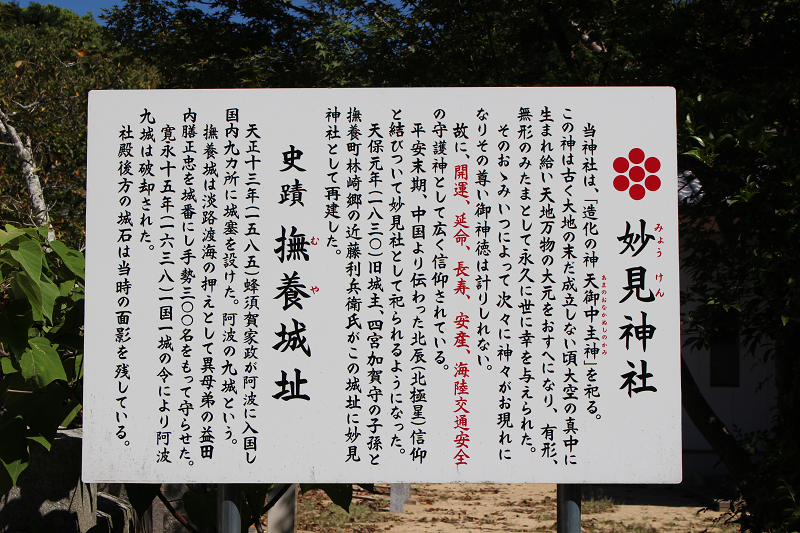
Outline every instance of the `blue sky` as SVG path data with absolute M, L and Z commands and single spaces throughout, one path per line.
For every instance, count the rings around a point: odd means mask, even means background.
M 101 9 L 109 9 L 115 5 L 124 5 L 124 0 L 37 0 L 41 4 L 53 4 L 63 8 L 69 9 L 81 16 L 89 12 L 91 12 L 98 23 L 104 23 L 98 18 L 102 14 Z M 20 7 L 26 7 L 30 4 L 30 0 L 19 0 Z M 399 0 L 394 0 L 395 5 L 399 4 Z M 302 0 L 298 3 L 303 4 Z
M 97 22 L 104 25 L 104 22 L 99 18 L 102 13 L 102 9 L 110 9 L 115 5 L 124 6 L 125 0 L 37 0 L 41 4 L 53 4 L 59 7 L 69 9 L 81 16 L 91 12 Z M 32 2 L 29 0 L 19 0 L 20 7 L 26 7 Z
M 123 4 L 123 0 L 39 0 L 38 3 L 43 4 L 49 4 L 51 3 L 60 7 L 69 9 L 81 16 L 89 12 L 93 13 L 95 20 L 99 21 L 99 17 L 102 8 L 110 9 L 115 4 L 119 5 Z M 30 2 L 26 0 L 18 2 L 21 7 L 27 7 Z
M 102 14 L 101 9 L 109 9 L 115 5 L 124 6 L 124 0 L 37 0 L 41 4 L 53 4 L 63 8 L 69 9 L 81 16 L 89 12 L 92 13 L 96 21 L 102 23 L 99 17 Z M 20 7 L 26 7 L 30 4 L 30 0 L 19 0 Z

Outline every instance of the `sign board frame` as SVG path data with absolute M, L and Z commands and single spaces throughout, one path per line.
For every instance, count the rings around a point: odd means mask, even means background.
M 675 483 L 681 481 L 681 424 L 675 96 L 673 88 L 473 88 L 94 91 L 90 93 L 87 204 L 86 354 L 83 471 L 84 481 L 247 483 L 252 482 L 430 482 Z

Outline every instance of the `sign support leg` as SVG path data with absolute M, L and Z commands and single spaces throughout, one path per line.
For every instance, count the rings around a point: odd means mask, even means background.
M 408 502 L 410 497 L 410 485 L 407 483 L 392 483 L 390 487 L 390 511 L 393 513 L 404 513 L 404 504 Z
M 272 491 L 268 495 L 267 501 L 272 504 L 268 511 L 268 520 L 266 533 L 296 533 L 297 529 L 296 521 L 297 511 L 297 484 L 276 484 Z
M 557 484 L 557 533 L 581 533 L 581 485 L 577 484 Z
M 241 500 L 241 490 L 239 484 L 218 484 L 217 497 L 217 533 L 241 533 L 241 514 L 240 510 Z

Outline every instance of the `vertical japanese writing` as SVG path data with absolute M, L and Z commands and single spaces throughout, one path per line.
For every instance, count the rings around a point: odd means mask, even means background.
M 517 140 L 520 159 L 518 166 L 521 171 L 519 178 L 519 195 L 523 233 L 520 243 L 522 247 L 517 259 L 518 271 L 516 281 L 519 285 L 518 303 L 519 315 L 519 338 L 521 353 L 522 372 L 517 379 L 521 382 L 519 398 L 523 402 L 519 409 L 522 415 L 519 424 L 519 444 L 532 452 L 537 449 L 533 440 L 536 430 L 532 407 L 534 398 L 531 394 L 532 383 L 536 379 L 532 373 L 533 363 L 533 355 L 531 351 L 535 349 L 534 301 L 535 291 L 534 286 L 536 282 L 534 270 L 537 263 L 532 255 L 531 239 L 536 242 L 536 231 L 540 225 L 535 223 L 536 207 L 532 203 L 531 188 L 533 183 L 528 171 L 533 164 L 528 155 L 533 151 L 533 140 L 535 136 L 533 129 L 533 116 L 529 107 L 520 107 L 517 116 Z
M 200 436 L 198 437 L 200 457 L 206 460 L 213 460 L 217 436 L 213 423 L 215 414 L 216 394 L 220 389 L 216 384 L 219 376 L 215 377 L 216 322 L 218 317 L 214 300 L 214 290 L 218 284 L 217 271 L 217 251 L 218 215 L 217 180 L 219 176 L 216 158 L 218 152 L 216 144 L 219 140 L 218 130 L 214 124 L 206 123 L 203 130 L 201 155 L 203 188 L 200 203 L 202 214 L 201 221 L 202 235 L 198 259 L 203 271 L 200 286 L 203 293 L 203 302 L 202 309 L 203 321 L 201 343 L 202 364 L 200 370 L 202 377 L 200 382 L 202 389 L 200 406 L 201 414 Z
M 468 404 L 469 386 L 467 379 L 469 376 L 469 368 L 468 363 L 462 361 L 457 363 L 455 369 L 454 394 L 455 398 L 454 423 L 454 428 L 457 432 L 453 441 L 455 445 L 456 451 L 454 458 L 456 465 L 467 465 L 470 458 L 467 452 L 470 440 L 469 435 L 470 428 Z
M 557 385 L 556 370 L 556 359 L 552 353 L 558 350 L 558 339 L 554 335 L 556 328 L 555 306 L 557 286 L 550 267 L 555 264 L 555 243 L 553 231 L 556 219 L 556 202 L 554 188 L 557 183 L 553 177 L 553 136 L 552 129 L 554 120 L 549 106 L 543 106 L 539 113 L 540 133 L 541 137 L 539 167 L 542 184 L 539 197 L 540 210 L 539 219 L 542 237 L 539 244 L 542 266 L 540 286 L 543 324 L 542 322 L 542 384 L 543 400 L 546 411 L 558 412 L 554 392 Z M 558 447 L 553 432 L 558 428 L 550 422 L 556 421 L 548 412 L 543 421 L 544 425 L 540 427 L 542 439 L 541 456 L 558 463 Z
M 243 257 L 241 293 L 233 297 L 233 302 L 241 311 L 231 317 L 233 323 L 238 323 L 239 327 L 242 357 L 238 359 L 243 365 L 241 376 L 242 395 L 241 400 L 244 427 L 241 432 L 242 444 L 246 462 L 251 465 L 257 459 L 259 426 L 257 422 L 259 382 L 260 375 L 258 368 L 260 336 L 259 331 L 259 308 L 258 301 L 261 287 L 258 282 L 262 269 L 258 252 L 267 245 L 262 239 L 261 209 L 258 192 L 262 184 L 259 171 L 262 162 L 261 153 L 259 127 L 247 117 L 241 123 L 246 129 L 243 140 L 239 142 L 239 109 L 226 109 L 226 118 L 229 124 L 230 137 L 226 146 L 230 146 L 225 179 L 228 186 L 226 192 L 230 202 L 229 221 L 236 217 L 237 231 L 244 233 L 232 250 L 227 251 L 228 265 L 232 283 L 235 270 L 239 268 L 239 258 L 235 254 L 238 248 Z M 296 179 L 292 189 L 292 200 L 302 205 L 302 187 Z M 244 160 L 243 170 L 248 173 L 242 188 L 239 182 L 243 178 L 237 173 L 238 162 Z M 240 372 L 236 369 L 232 369 L 231 379 Z M 235 417 L 235 408 L 230 414 Z
M 174 376 L 176 363 L 172 363 L 177 341 L 173 324 L 173 305 L 175 301 L 175 269 L 174 245 L 177 231 L 175 222 L 177 207 L 174 201 L 176 192 L 172 185 L 173 180 L 172 171 L 176 168 L 173 164 L 173 160 L 176 156 L 173 143 L 177 140 L 174 135 L 175 128 L 167 122 L 160 128 L 161 146 L 158 173 L 160 204 L 158 208 L 158 246 L 160 273 L 158 281 L 158 325 L 159 339 L 157 345 L 160 369 L 157 375 L 161 381 L 158 391 L 160 401 L 161 426 L 155 439 L 164 447 L 159 450 L 157 462 L 172 463 L 170 456 L 172 452 L 171 436 L 175 431 L 175 415 L 169 420 L 175 406 Z
M 361 164 L 359 159 L 363 144 L 361 140 L 362 112 L 354 107 L 350 107 L 347 113 L 347 121 L 346 144 L 348 161 L 346 166 L 347 178 L 346 195 L 348 224 L 345 229 L 345 234 L 347 250 L 345 271 L 349 279 L 345 308 L 347 316 L 346 332 L 349 349 L 348 379 L 346 388 L 348 396 L 346 404 L 347 430 L 346 434 L 347 450 L 345 462 L 361 462 L 358 448 L 362 434 L 360 430 L 362 411 L 361 365 L 364 359 L 360 355 L 362 325 L 359 316 L 361 308 L 361 297 L 362 256 L 361 243 L 363 238 L 359 224 L 361 218 L 362 192 Z M 332 201 L 327 205 L 325 217 L 330 220 L 339 218 L 338 210 L 339 187 L 328 187 L 328 196 Z
M 426 173 L 422 159 L 428 154 L 430 149 L 420 136 L 425 132 L 421 123 L 415 123 L 412 131 L 415 135 L 412 151 L 414 158 L 411 171 L 410 204 L 417 205 L 417 209 L 411 211 L 405 218 L 410 226 L 413 249 L 407 250 L 398 247 L 393 253 L 393 272 L 396 277 L 402 275 L 403 269 L 401 262 L 405 260 L 410 272 L 407 274 L 409 285 L 405 295 L 411 298 L 403 314 L 410 322 L 410 340 L 408 344 L 410 363 L 408 398 L 409 405 L 412 411 L 407 419 L 410 426 L 410 460 L 422 463 L 428 454 L 426 442 L 427 430 L 427 420 L 425 411 L 428 402 L 426 357 L 429 349 L 425 326 L 427 315 L 426 293 L 427 279 L 424 267 L 425 259 L 425 226 L 422 222 L 427 211 L 419 207 L 420 200 L 424 201 L 428 196 L 427 179 L 421 175 Z M 436 196 L 440 195 L 446 164 L 443 151 L 437 148 L 435 152 L 441 157 L 434 158 L 431 174 L 436 181 Z M 401 214 L 395 214 L 393 218 L 393 227 L 397 228 L 397 245 L 402 245 L 401 230 L 405 230 L 405 225 L 401 223 Z M 433 116 L 443 116 L 443 111 L 437 110 Z
M 501 218 L 498 228 L 498 239 L 501 249 L 499 256 L 502 271 L 497 277 L 499 281 L 497 306 L 498 327 L 497 364 L 498 374 L 497 391 L 499 395 L 497 406 L 498 410 L 496 424 L 499 431 L 499 440 L 498 459 L 502 461 L 512 459 L 511 441 L 515 441 L 515 421 L 512 415 L 513 408 L 519 406 L 512 399 L 518 387 L 512 382 L 511 367 L 516 366 L 516 359 L 521 353 L 514 340 L 515 334 L 522 330 L 515 324 L 514 313 L 516 284 L 513 262 L 518 245 L 507 231 L 513 211 L 516 207 L 512 208 L 516 186 L 513 182 L 511 162 L 515 154 L 511 147 L 511 140 L 508 116 L 503 116 L 501 125 L 497 131 L 499 135 L 497 145 L 497 171 L 492 175 L 499 178 L 495 182 L 500 184 L 497 190 L 497 213 Z
M 220 140 L 221 150 L 219 163 L 224 163 L 221 191 L 225 196 L 219 199 L 222 203 L 222 249 L 216 252 L 221 255 L 221 262 L 224 290 L 219 304 L 222 357 L 222 363 L 220 369 L 220 384 L 223 403 L 222 419 L 225 441 L 233 445 L 238 444 L 238 435 L 234 435 L 236 413 L 234 411 L 241 388 L 237 382 L 239 374 L 237 350 L 241 345 L 240 326 L 243 319 L 234 306 L 239 303 L 236 281 L 239 268 L 237 254 L 240 218 L 238 192 L 239 178 L 236 168 L 241 151 L 237 146 L 239 139 L 239 109 L 233 108 L 225 111 L 225 138 Z M 251 436 L 255 431 L 248 420 L 244 420 L 245 432 Z
M 599 257 L 596 253 L 600 236 L 598 223 L 600 214 L 598 210 L 598 201 L 599 186 L 595 174 L 597 170 L 593 155 L 598 148 L 595 141 L 596 129 L 590 122 L 583 129 L 583 142 L 581 148 L 583 155 L 582 171 L 585 197 L 582 206 L 582 227 L 584 239 L 583 256 L 584 277 L 583 282 L 583 293 L 584 315 L 588 322 L 584 337 L 583 364 L 586 371 L 584 393 L 588 402 L 586 410 L 597 419 L 601 417 L 598 404 L 600 396 L 598 381 L 598 355 L 606 355 L 607 339 L 607 325 L 605 318 L 607 303 L 605 295 L 601 295 L 601 287 L 598 283 L 604 284 L 605 275 L 598 278 L 596 268 Z M 602 310 L 603 316 L 600 321 L 596 320 Z M 600 322 L 600 333 L 595 325 Z M 593 195 L 588 199 L 586 195 Z
M 371 123 L 367 137 L 367 150 L 370 156 L 370 176 L 367 199 L 369 213 L 366 220 L 368 246 L 367 253 L 369 279 L 364 293 L 370 297 L 366 303 L 368 356 L 366 361 L 368 382 L 365 383 L 366 395 L 369 399 L 369 420 L 366 426 L 369 432 L 366 444 L 371 465 L 380 465 L 382 443 L 381 438 L 383 425 L 381 416 L 384 393 L 381 378 L 383 362 L 382 352 L 384 307 L 382 299 L 383 287 L 383 245 L 384 231 L 383 222 L 387 204 L 393 213 L 397 204 L 385 198 L 383 184 L 385 180 L 383 163 L 384 149 L 384 137 L 379 123 Z M 391 161 L 402 161 L 402 156 L 396 153 Z M 353 198 L 353 205 L 361 203 L 360 196 Z M 399 120 L 399 110 L 393 116 Z M 394 165 L 391 169 L 394 181 Z M 348 199 L 348 206 L 352 203 Z M 395 240 L 393 235 L 390 241 Z
M 389 361 L 393 362 L 391 369 L 392 375 L 392 385 L 389 399 L 392 433 L 390 448 L 405 452 L 402 436 L 408 416 L 404 416 L 404 406 L 401 374 L 402 370 L 401 359 L 403 351 L 401 345 L 402 333 L 398 327 L 402 322 L 397 309 L 403 305 L 402 295 L 398 295 L 400 285 L 395 278 L 386 278 L 393 275 L 399 253 L 397 249 L 397 240 L 391 236 L 387 239 L 388 230 L 383 220 L 376 220 L 372 225 L 374 236 L 378 241 L 370 248 L 376 251 L 375 260 L 370 267 L 371 273 L 370 283 L 374 291 L 380 291 L 380 296 L 375 292 L 372 297 L 386 303 L 386 312 L 391 312 L 391 330 L 385 328 L 389 334 L 387 346 L 392 346 Z M 392 109 L 392 119 L 389 129 L 389 139 L 391 147 L 391 200 L 388 208 L 392 217 L 401 212 L 405 205 L 403 201 L 404 179 L 403 163 L 408 153 L 403 144 L 406 139 L 405 125 L 402 121 L 402 109 Z M 384 293 L 391 286 L 392 293 L 387 302 Z M 377 251 L 386 249 L 385 255 Z M 375 362 L 384 363 L 381 358 Z M 384 265 L 388 269 L 384 275 Z M 391 264 L 392 272 L 387 271 Z M 382 316 L 385 311 L 380 307 Z M 383 247 L 388 242 L 390 246 Z
M 115 418 L 117 430 L 114 435 L 128 446 L 128 412 L 125 404 L 130 386 L 132 370 L 128 357 L 128 343 L 132 341 L 130 327 L 133 316 L 130 296 L 133 286 L 131 282 L 130 243 L 133 237 L 135 216 L 131 210 L 134 209 L 131 188 L 135 185 L 129 177 L 133 178 L 133 152 L 134 136 L 130 125 L 126 124 L 119 129 L 118 168 L 119 179 L 117 193 L 120 210 L 117 219 L 117 228 L 116 241 L 118 266 L 115 287 L 115 293 L 117 297 L 115 313 L 116 317 L 115 334 L 117 362 L 114 376 L 117 388 Z
M 192 259 L 196 259 L 196 254 L 199 249 L 197 245 L 199 229 L 194 226 L 198 203 L 195 188 L 195 177 L 197 150 L 196 144 L 198 135 L 196 127 L 197 113 L 188 108 L 183 117 L 180 137 L 183 141 L 181 152 L 181 166 L 178 175 L 182 177 L 183 184 L 179 206 L 181 234 L 177 242 L 179 255 L 178 260 L 180 292 L 178 298 L 179 302 L 181 331 L 180 342 L 182 386 L 179 405 L 177 409 L 181 416 L 179 439 L 181 443 L 179 458 L 190 466 L 194 464 L 192 449 L 195 444 L 196 428 L 200 425 L 193 414 L 196 395 L 193 391 L 199 389 L 199 383 L 195 385 L 195 372 L 197 365 L 196 347 L 194 342 L 197 331 L 195 327 L 195 308 L 198 304 L 197 299 L 196 275 L 193 270 Z
M 625 292 L 619 303 L 621 304 L 630 300 L 626 307 L 637 310 L 623 315 L 628 323 L 619 327 L 622 332 L 620 339 L 624 339 L 626 351 L 631 349 L 631 340 L 639 341 L 640 345 L 634 344 L 634 350 L 640 349 L 642 354 L 638 365 L 628 359 L 627 364 L 631 370 L 621 376 L 624 380 L 620 389 L 626 389 L 629 397 L 634 393 L 656 392 L 657 388 L 648 379 L 654 376 L 647 371 L 647 360 L 643 358 L 647 350 L 647 341 L 654 338 L 657 327 L 648 322 L 645 304 L 653 303 L 656 297 L 652 290 L 646 288 L 646 279 L 647 268 L 642 265 L 625 268 L 627 284 L 621 288 Z M 646 221 L 640 218 L 638 232 L 633 234 L 631 223 L 627 221 L 624 234 L 617 239 L 625 245 L 619 255 L 630 253 L 632 258 L 638 256 L 655 237 L 651 234 L 646 233 Z M 629 157 L 633 163 L 641 163 L 644 159 L 644 154 L 639 149 L 633 149 Z M 640 261 L 645 262 L 645 257 L 641 257 Z
M 577 256 L 575 248 L 576 230 L 574 194 L 578 192 L 575 187 L 574 152 L 575 141 L 573 137 L 574 127 L 571 109 L 564 109 L 562 115 L 561 157 L 564 198 L 561 227 L 562 237 L 563 283 L 562 281 L 563 306 L 565 314 L 563 363 L 565 368 L 562 384 L 565 417 L 563 428 L 564 464 L 576 464 L 575 448 L 579 442 L 576 437 L 578 430 L 574 416 L 579 398 L 577 394 L 580 389 L 577 372 L 577 324 L 576 281 L 578 269 L 576 263 Z

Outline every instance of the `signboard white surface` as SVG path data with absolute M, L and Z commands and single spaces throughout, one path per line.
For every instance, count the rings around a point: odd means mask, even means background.
M 85 413 L 83 475 L 85 481 L 189 482 L 678 482 L 681 478 L 678 257 L 674 91 L 670 88 L 476 88 L 468 89 L 368 89 L 97 91 L 90 94 L 88 186 Z

